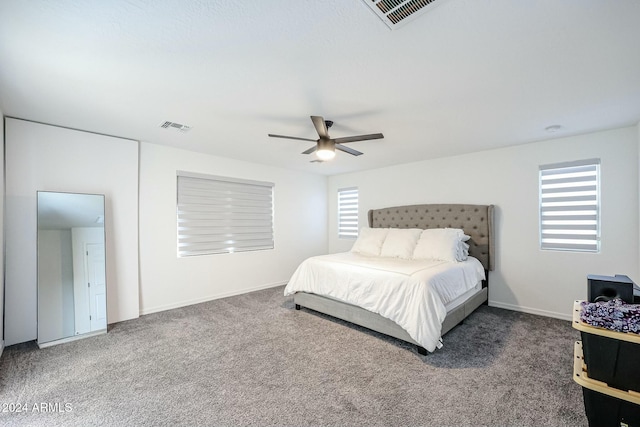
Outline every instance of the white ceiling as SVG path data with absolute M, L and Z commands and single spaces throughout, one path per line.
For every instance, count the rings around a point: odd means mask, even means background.
M 476 151 L 636 124 L 640 119 L 640 0 L 438 0 L 442 4 L 400 29 L 390 31 L 361 0 L 64 0 L 48 1 L 0 0 L 0 109 L 6 115 L 287 168 L 327 174 L 335 174 Z M 320 115 L 335 122 L 329 134 L 333 137 L 382 132 L 386 139 L 349 144 L 366 154 L 356 158 L 340 152 L 331 163 L 309 163 L 314 157 L 299 154 L 314 143 L 266 137 L 268 132 L 317 139 L 309 115 Z M 187 134 L 158 127 L 165 119 L 194 127 Z M 546 133 L 545 127 L 558 124 L 563 128 L 554 134 Z

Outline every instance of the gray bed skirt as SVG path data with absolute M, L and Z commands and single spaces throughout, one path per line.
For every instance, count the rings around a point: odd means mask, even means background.
M 294 294 L 295 308 L 305 307 L 358 325 L 419 346 L 420 353 L 426 354 L 421 345 L 411 338 L 407 332 L 397 324 L 391 320 L 357 306 L 319 295 L 302 292 Z M 443 335 L 452 329 L 468 316 L 488 299 L 488 288 L 484 287 L 466 301 L 448 312 L 442 326 L 441 334 Z

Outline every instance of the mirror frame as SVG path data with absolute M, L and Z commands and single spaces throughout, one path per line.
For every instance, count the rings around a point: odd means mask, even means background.
M 98 335 L 106 334 L 108 327 L 107 296 L 108 292 L 107 285 L 107 278 L 106 223 L 105 219 L 106 203 L 106 198 L 104 194 L 81 193 L 49 191 L 37 191 L 36 198 L 36 262 L 37 316 L 37 337 L 36 342 L 39 348 L 43 348 L 72 341 Z M 102 227 L 93 227 L 102 229 L 103 256 L 104 274 L 104 316 L 105 320 L 104 327 L 93 331 L 78 333 L 77 329 L 76 318 L 75 294 L 76 290 L 74 285 L 74 334 L 42 342 L 40 340 L 41 311 L 40 278 L 40 234 L 41 230 L 40 226 L 41 194 L 56 194 L 72 196 L 92 196 L 101 198 L 102 206 L 102 213 L 96 219 L 102 218 Z M 71 269 L 75 270 L 72 260 Z M 84 264 L 83 271 L 87 272 Z M 73 248 L 71 256 L 73 260 Z

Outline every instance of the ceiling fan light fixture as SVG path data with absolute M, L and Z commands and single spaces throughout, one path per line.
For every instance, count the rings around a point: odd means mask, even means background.
M 324 161 L 325 160 L 330 160 L 334 158 L 335 156 L 335 149 L 331 149 L 330 147 L 325 147 L 316 151 L 316 156 L 320 159 Z
M 322 138 L 317 142 L 317 148 L 316 155 L 319 159 L 323 160 L 332 160 L 335 156 L 335 145 L 330 139 Z
M 342 137 L 334 139 L 329 136 L 328 130 L 333 124 L 331 120 L 326 120 L 320 116 L 310 116 L 319 138 L 315 145 L 302 152 L 304 156 L 315 152 L 318 159 L 311 162 L 321 162 L 333 159 L 336 153 L 336 149 L 354 156 L 359 156 L 364 153 L 361 152 L 345 146 L 346 143 L 384 138 L 382 133 L 371 134 Z M 269 137 L 281 138 L 308 141 L 315 141 L 308 138 L 303 138 L 291 136 L 272 134 L 268 134 Z

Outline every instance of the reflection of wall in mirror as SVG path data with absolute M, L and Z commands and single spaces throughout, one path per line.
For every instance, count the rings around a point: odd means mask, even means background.
M 74 291 L 72 261 L 72 238 L 70 229 L 63 229 L 59 230 L 38 230 L 38 277 L 39 295 L 38 316 L 40 320 L 38 340 L 43 343 L 74 335 Z
M 104 254 L 104 228 L 72 228 L 73 254 L 73 266 L 75 309 L 75 334 L 81 334 L 99 330 L 106 329 L 106 310 L 104 264 L 104 256 L 102 271 L 98 271 L 97 278 L 94 270 L 93 279 L 88 279 L 91 272 L 88 267 L 89 259 L 87 253 L 88 246 L 98 246 L 102 248 L 102 254 Z M 96 307 L 95 299 L 102 301 L 102 307 Z M 93 282 L 94 289 L 90 292 L 89 282 Z

